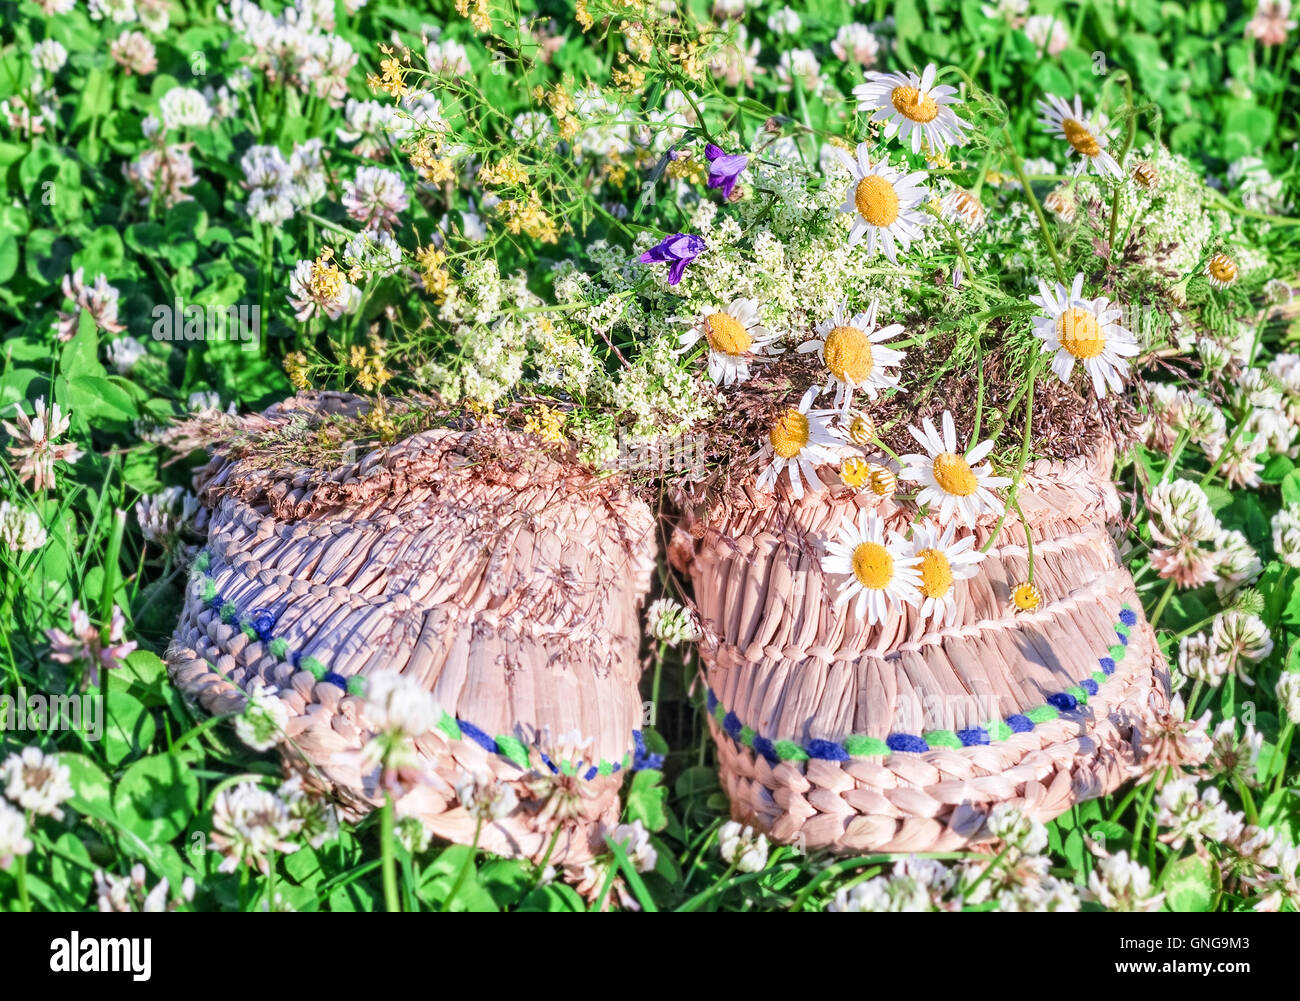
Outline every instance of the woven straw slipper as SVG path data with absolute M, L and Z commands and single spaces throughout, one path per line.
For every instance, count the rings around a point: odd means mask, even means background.
M 491 851 L 577 865 L 604 849 L 603 831 L 617 822 L 622 771 L 642 763 L 638 606 L 648 587 L 656 549 L 651 511 L 616 485 L 540 449 L 537 441 L 498 431 L 425 431 L 333 470 L 290 465 L 259 456 L 258 436 L 311 437 L 327 415 L 360 415 L 365 402 L 339 393 L 288 399 L 256 419 L 252 446 L 218 455 L 196 478 L 202 500 L 211 510 L 207 544 L 196 561 L 168 663 L 176 684 L 211 713 L 237 713 L 255 684 L 274 686 L 289 714 L 281 750 L 288 765 L 333 795 L 352 818 L 383 802 L 378 772 L 358 753 L 372 735 L 362 696 L 375 673 L 394 670 L 417 680 L 442 709 L 436 725 L 416 738 L 419 776 L 395 803 L 399 816 L 416 816 L 441 838 L 468 843 L 477 825 L 454 789 L 468 775 L 509 786 L 519 804 L 482 828 L 478 844 Z
M 688 516 L 673 539 L 673 563 L 689 569 L 702 625 L 711 725 L 734 818 L 755 825 L 781 841 L 837 850 L 908 852 L 954 850 L 985 838 L 985 815 L 998 803 L 1014 803 L 1040 820 L 1056 816 L 1080 799 L 1103 795 L 1135 773 L 1134 725 L 1144 714 L 1168 704 L 1167 666 L 1106 525 L 1120 514 L 1109 447 L 1099 446 L 1089 455 L 1062 462 L 1039 461 L 1026 468 L 1018 500 L 1032 534 L 1035 584 L 1043 600 L 1034 612 L 1015 611 L 1011 593 L 1029 571 L 1025 529 L 1011 511 L 974 577 L 958 583 L 956 624 L 940 629 L 905 605 L 873 627 L 854 614 L 852 603 L 834 608 L 834 584 L 818 563 L 827 538 L 864 507 L 874 508 L 892 528 L 903 530 L 915 513 L 870 492 L 831 487 L 795 502 L 783 483 L 776 495 L 743 488 L 703 515 Z M 977 547 L 988 541 L 997 519 L 982 516 L 975 533 Z

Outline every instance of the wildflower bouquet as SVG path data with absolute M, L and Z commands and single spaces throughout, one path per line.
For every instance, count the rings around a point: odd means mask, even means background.
M 0 483 L 1 712 L 39 695 L 108 709 L 102 741 L 54 724 L 0 734 L 0 901 L 50 909 L 745 906 L 852 909 L 1287 909 L 1296 907 L 1292 744 L 1300 701 L 1295 567 L 1300 566 L 1300 354 L 1296 350 L 1295 24 L 1289 3 L 900 0 L 895 3 L 592 0 L 519 9 L 493 0 L 438 0 L 428 14 L 383 1 L 23 0 L 5 24 L 0 119 L 4 476 Z M 535 633 L 525 671 L 613 665 L 570 693 L 508 699 L 520 622 Z M 959 852 L 954 861 L 813 870 L 804 854 L 821 848 Z M 442 505 L 466 558 L 419 550 L 429 505 Z M 304 778 L 277 786 L 256 757 L 274 747 Z M 214 729 L 181 694 L 234 721 Z M 409 653 L 419 682 L 383 671 Z M 582 589 L 598 578 L 619 594 L 603 603 Z M 490 719 L 459 710 L 461 683 Z M 651 676 L 635 690 L 642 632 Z M 475 861 L 475 847 L 528 860 Z M 431 849 L 430 832 L 474 846 Z M 632 610 L 650 587 L 644 631 Z

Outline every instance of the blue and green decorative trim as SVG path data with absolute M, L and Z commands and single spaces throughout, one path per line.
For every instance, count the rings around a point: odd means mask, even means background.
M 268 609 L 253 609 L 241 617 L 236 605 L 221 596 L 212 577 L 206 573 L 211 564 L 211 553 L 205 548 L 199 552 L 192 566 L 192 576 L 200 588 L 203 600 L 228 624 L 235 625 L 252 640 L 263 642 L 273 656 L 311 674 L 316 682 L 333 684 L 352 695 L 364 696 L 364 677 L 357 675 L 349 678 L 332 671 L 317 658 L 303 655 L 301 650 L 293 650 L 286 638 L 275 635 L 276 616 Z M 642 731 L 632 730 L 633 749 L 619 761 L 602 761 L 583 767 L 587 762 L 554 762 L 547 754 L 539 752 L 540 762 L 554 774 L 579 777 L 587 781 L 626 770 L 660 769 L 663 763 L 663 755 L 649 752 Z M 500 755 L 524 770 L 534 770 L 530 746 L 511 735 L 493 736 L 469 722 L 444 711 L 436 727 L 452 740 L 471 740 L 491 753 Z
M 853 734 L 840 741 L 813 739 L 801 743 L 791 740 L 774 740 L 760 735 L 720 703 L 712 688 L 707 691 L 707 707 L 709 714 L 728 737 L 740 745 L 751 749 L 773 765 L 786 761 L 817 759 L 843 762 L 859 758 L 885 757 L 894 753 L 921 753 L 940 748 L 956 749 L 1004 741 L 1014 734 L 1032 731 L 1038 725 L 1058 718 L 1084 704 L 1115 671 L 1118 662 L 1125 658 L 1131 630 L 1137 625 L 1137 615 L 1127 603 L 1121 609 L 1114 629 L 1117 640 L 1098 661 L 1099 669 L 1090 676 L 1047 698 L 1044 704 L 977 727 L 959 730 L 935 730 L 923 734 L 893 733 L 883 739 Z

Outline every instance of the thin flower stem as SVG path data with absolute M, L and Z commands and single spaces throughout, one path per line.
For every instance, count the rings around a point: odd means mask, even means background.
M 1065 272 L 1045 215 L 1033 190 L 1016 147 L 1009 126 L 1004 125 L 1002 130 L 1015 173 L 1037 218 L 1059 282 L 1063 285 L 1068 285 Z
M 1136 137 L 1136 115 L 1134 110 L 1132 80 L 1128 73 L 1121 70 L 1119 74 L 1124 81 L 1127 121 L 1126 140 L 1118 162 L 1122 172 L 1128 156 Z M 1115 243 L 1117 232 L 1120 202 L 1123 190 L 1122 182 L 1117 181 L 1114 186 L 1111 208 L 1108 244 L 1108 255 L 1112 260 L 1115 255 Z
M 1176 466 L 1177 462 L 1189 440 L 1189 432 L 1186 428 L 1179 432 L 1175 443 L 1171 451 L 1157 486 L 1164 483 Z
M 1201 690 L 1203 686 L 1203 679 L 1197 679 L 1194 684 L 1186 705 L 1186 719 L 1190 719 L 1194 718 L 1194 710 L 1200 695 Z
M 1273 791 L 1275 795 L 1283 789 L 1286 772 L 1286 766 L 1289 759 L 1289 752 L 1293 737 L 1295 726 L 1289 719 L 1284 725 L 1277 744 L 1280 762 L 1278 774 L 1275 776 Z
M 474 863 L 483 825 L 483 813 L 477 812 L 475 828 L 473 839 L 466 857 L 459 870 L 456 878 L 447 896 L 444 900 L 441 910 L 445 913 L 449 911 L 456 896 L 463 885 Z
M 1170 580 L 1150 617 L 1150 624 L 1152 629 L 1155 629 L 1163 612 L 1171 597 L 1175 588 L 1175 581 Z
M 1219 454 L 1200 481 L 1200 486 L 1204 487 L 1209 484 L 1228 455 L 1231 450 L 1244 432 L 1249 420 L 1248 416 L 1241 419 Z
M 395 836 L 394 806 L 391 794 L 386 791 L 384 803 L 381 813 L 381 846 L 382 880 L 386 910 L 391 913 L 400 912 L 401 908 L 397 890 L 395 855 L 394 849 Z

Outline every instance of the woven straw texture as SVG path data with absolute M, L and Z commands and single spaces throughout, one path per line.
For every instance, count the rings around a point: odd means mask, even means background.
M 280 744 L 287 764 L 336 797 L 349 817 L 382 803 L 376 770 L 364 775 L 356 753 L 370 737 L 354 678 L 393 669 L 415 677 L 455 722 L 416 739 L 424 778 L 397 801 L 398 814 L 418 816 L 439 837 L 468 843 L 476 823 L 460 804 L 452 786 L 464 768 L 512 785 L 520 801 L 513 813 L 484 827 L 478 843 L 487 850 L 577 865 L 603 849 L 603 829 L 618 822 L 618 789 L 643 715 L 638 690 L 639 604 L 648 588 L 655 552 L 654 523 L 648 508 L 613 485 L 543 453 L 536 442 L 500 433 L 428 431 L 333 470 L 263 468 L 217 456 L 195 479 L 210 513 L 208 544 L 193 577 L 169 657 L 172 678 L 210 713 L 237 713 L 254 682 L 274 685 L 289 712 L 288 739 Z M 353 413 L 364 404 L 343 394 L 300 395 L 265 412 L 263 428 L 308 422 L 319 413 Z M 592 774 L 565 775 L 538 764 L 574 731 L 591 742 L 582 755 Z M 513 759 L 493 747 L 500 736 L 517 750 Z
M 902 530 L 912 515 L 891 501 L 834 487 L 794 503 L 786 493 L 764 494 L 747 487 L 703 516 L 688 517 L 673 539 L 673 562 L 689 569 L 705 636 L 702 648 L 710 691 L 710 721 L 734 818 L 755 825 L 779 840 L 848 851 L 914 852 L 956 849 L 986 838 L 985 816 L 996 803 L 1014 803 L 1041 820 L 1057 815 L 1078 800 L 1110 792 L 1135 771 L 1134 725 L 1143 713 L 1167 703 L 1168 670 L 1106 525 L 1119 515 L 1119 500 L 1110 476 L 1112 452 L 1105 450 L 1065 462 L 1038 461 L 1027 468 L 1018 498 L 1034 542 L 1034 582 L 1044 597 L 1038 611 L 1016 614 L 1009 597 L 1028 572 L 1025 530 L 1011 511 L 977 576 L 958 584 L 959 618 L 954 626 L 935 630 L 907 607 L 871 628 L 852 613 L 852 603 L 834 609 L 835 582 L 819 568 L 823 542 L 862 506 L 874 506 L 892 527 Z M 931 735 L 919 751 L 883 747 L 892 734 Z M 975 530 L 981 547 L 997 525 L 990 517 Z

